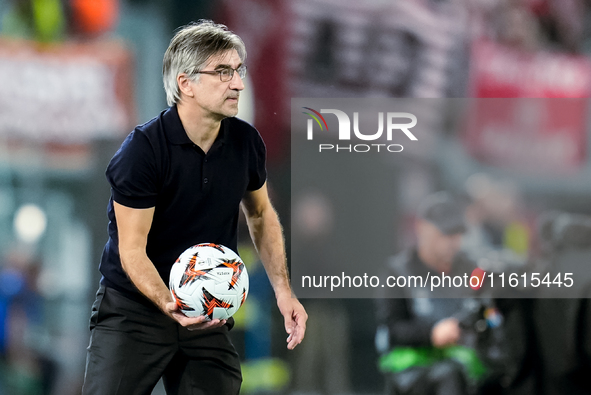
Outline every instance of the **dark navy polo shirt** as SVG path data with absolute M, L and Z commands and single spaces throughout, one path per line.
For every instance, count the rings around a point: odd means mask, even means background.
M 103 284 L 137 297 L 139 293 L 122 269 L 119 253 L 117 225 L 113 207 L 113 200 L 124 206 L 138 209 L 155 207 L 153 222 L 148 236 L 147 254 L 168 286 L 171 266 L 184 250 L 195 244 L 209 242 L 222 244 L 236 251 L 239 205 L 246 192 L 261 189 L 266 179 L 266 148 L 256 128 L 237 118 L 227 118 L 222 121 L 219 134 L 207 154 L 190 140 L 181 122 L 175 105 L 145 124 L 137 127 L 125 140 L 108 165 L 106 175 L 111 187 L 111 198 L 108 205 L 109 239 L 104 249 L 100 265 Z

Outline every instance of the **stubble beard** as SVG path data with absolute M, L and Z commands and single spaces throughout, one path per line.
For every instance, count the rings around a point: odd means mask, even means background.
M 239 110 L 238 103 L 237 101 L 235 104 L 230 105 L 230 109 L 226 111 L 225 112 L 225 117 L 234 117 L 238 114 Z

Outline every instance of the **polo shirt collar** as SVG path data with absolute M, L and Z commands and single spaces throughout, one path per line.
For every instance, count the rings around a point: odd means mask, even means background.
M 193 143 L 188 136 L 183 126 L 179 116 L 177 106 L 173 105 L 163 113 L 163 123 L 165 132 L 168 139 L 172 144 L 176 145 L 193 144 Z M 225 118 L 221 123 L 219 132 L 214 144 L 219 144 L 225 142 L 227 122 Z

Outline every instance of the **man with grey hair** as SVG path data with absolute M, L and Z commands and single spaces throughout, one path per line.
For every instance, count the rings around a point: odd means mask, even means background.
M 304 337 L 307 315 L 303 307 L 292 294 L 287 273 L 283 234 L 277 215 L 269 200 L 266 183 L 266 150 L 259 133 L 250 125 L 236 118 L 240 93 L 244 88 L 246 50 L 242 40 L 223 26 L 207 20 L 182 27 L 172 39 L 163 60 L 163 77 L 169 108 L 152 120 L 137 127 L 126 139 L 109 164 L 106 174 L 111 187 L 111 198 L 108 205 L 109 235 L 100 263 L 101 283 L 91 314 L 91 339 L 88 351 L 83 395 L 149 394 L 162 376 L 167 394 L 239 394 L 241 379 L 239 358 L 227 335 L 235 321 L 185 316 L 173 300 L 167 286 L 171 266 L 180 253 L 192 245 L 204 242 L 222 244 L 237 251 L 237 229 L 240 205 L 245 213 L 250 233 L 274 289 L 278 307 L 285 320 L 288 348 L 293 349 Z

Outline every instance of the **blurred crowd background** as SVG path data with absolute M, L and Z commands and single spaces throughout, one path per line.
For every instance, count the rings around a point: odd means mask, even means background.
M 392 218 L 391 255 L 413 244 L 412 224 L 418 200 L 442 188 L 466 197 L 471 202 L 467 215 L 475 230 L 463 248 L 477 261 L 484 259 L 515 265 L 548 256 L 573 233 L 575 247 L 584 250 L 590 246 L 581 235 L 591 214 L 591 170 L 588 96 L 591 92 L 591 2 L 584 0 L 123 0 L 0 0 L 0 394 L 79 394 L 83 378 L 90 307 L 99 282 L 98 263 L 106 239 L 108 186 L 103 173 L 109 160 L 134 125 L 148 121 L 166 107 L 161 75 L 162 56 L 177 27 L 204 17 L 224 24 L 241 36 L 247 45 L 249 73 L 239 115 L 257 126 L 267 145 L 271 197 L 284 223 L 289 253 L 292 227 L 318 236 L 346 212 L 335 211 L 324 195 L 290 196 L 290 101 L 292 97 L 336 97 L 481 98 L 458 123 L 439 113 L 438 125 L 419 150 L 402 154 L 392 163 L 391 177 L 383 181 L 397 190 L 396 198 L 384 213 Z M 302 300 L 310 313 L 308 338 L 294 352 L 286 352 L 283 322 L 274 305 L 273 294 L 243 226 L 241 253 L 251 276 L 251 293 L 232 330 L 235 344 L 243 359 L 244 393 L 295 394 L 382 394 L 385 382 L 378 368 L 374 339 L 377 320 L 366 299 Z M 571 389 L 570 377 L 588 369 L 586 338 L 578 324 L 590 318 L 576 305 L 562 301 L 543 309 L 548 315 L 532 323 L 533 351 L 540 361 L 538 376 Z M 479 105 L 512 115 L 501 122 L 479 110 Z M 556 106 L 551 98 L 573 99 Z

